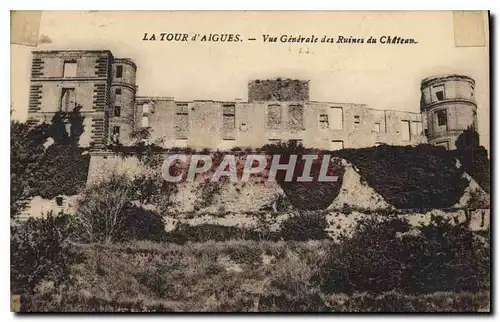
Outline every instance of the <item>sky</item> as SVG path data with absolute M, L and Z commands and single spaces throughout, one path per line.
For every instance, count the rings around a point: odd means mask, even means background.
M 219 12 L 103 11 L 45 11 L 42 15 L 39 31 L 39 45 L 35 47 L 11 45 L 11 100 L 12 118 L 26 120 L 28 105 L 31 50 L 84 49 L 109 49 L 117 57 L 134 59 L 138 66 L 137 76 L 138 96 L 172 96 L 179 100 L 218 100 L 247 99 L 247 84 L 249 80 L 280 77 L 310 80 L 310 100 L 318 101 L 367 104 L 369 108 L 419 112 L 420 82 L 425 77 L 444 74 L 464 74 L 475 79 L 481 144 L 489 149 L 489 55 L 488 40 L 484 47 L 455 47 L 453 13 L 448 11 L 380 12 Z M 394 36 L 415 39 L 419 43 L 408 45 L 386 44 L 356 44 L 318 43 L 308 44 L 264 43 L 263 35 L 280 37 L 284 35 L 296 36 L 336 37 L 341 36 L 359 38 Z M 239 34 L 244 41 L 232 43 L 143 41 L 144 33 L 152 34 L 169 33 L 208 34 Z M 487 27 L 485 23 L 484 30 L 487 38 Z

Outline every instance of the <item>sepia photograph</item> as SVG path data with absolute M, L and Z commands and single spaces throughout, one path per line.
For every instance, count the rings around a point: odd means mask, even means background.
M 226 312 L 423 313 L 462 312 L 491 313 L 491 251 L 490 12 L 481 11 L 94 11 L 11 11 L 10 194 L 10 291 L 12 312 Z

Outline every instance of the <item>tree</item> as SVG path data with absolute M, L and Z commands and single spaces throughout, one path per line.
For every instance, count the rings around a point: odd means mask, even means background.
M 11 172 L 10 176 L 11 184 L 11 218 L 16 217 L 25 207 L 25 202 L 30 196 L 29 188 L 33 180 L 33 174 L 37 171 L 38 164 L 43 157 L 44 153 L 43 143 L 47 140 L 50 126 L 45 123 L 35 126 L 31 126 L 25 123 L 21 123 L 17 121 L 11 121 Z
M 76 188 L 86 181 L 89 157 L 81 155 L 84 149 L 78 147 L 79 139 L 84 130 L 83 122 L 84 118 L 80 113 L 80 106 L 68 113 L 60 111 L 54 114 L 50 124 L 44 123 L 36 125 L 11 120 L 11 218 L 15 217 L 25 208 L 27 199 L 32 196 L 40 195 L 44 197 L 52 198 L 57 195 L 67 192 L 71 194 L 77 193 Z M 55 143 L 47 147 L 43 145 L 51 137 Z M 68 130 L 66 124 L 72 125 Z
M 455 153 L 456 157 L 460 162 L 464 171 L 468 173 L 486 192 L 490 192 L 491 179 L 490 168 L 490 163 L 487 151 L 484 147 L 479 145 L 479 135 L 473 127 L 470 127 L 461 134 L 460 134 L 456 141 L 457 151 L 451 151 L 451 153 Z

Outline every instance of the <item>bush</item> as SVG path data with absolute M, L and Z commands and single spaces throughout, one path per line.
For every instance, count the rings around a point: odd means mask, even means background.
M 141 174 L 134 177 L 131 183 L 133 191 L 133 199 L 145 205 L 150 204 L 155 205 L 161 214 L 167 212 L 172 203 L 170 197 L 178 191 L 177 187 L 175 183 L 165 181 L 162 177 L 156 175 L 152 176 L 146 173 L 147 174 Z
M 489 246 L 484 244 L 465 224 L 452 225 L 449 220 L 445 220 L 440 217 L 433 217 L 430 223 L 412 231 L 407 221 L 400 219 L 383 220 L 374 217 L 359 223 L 351 238 L 342 237 L 339 247 L 332 249 L 328 262 L 318 278 L 321 282 L 323 290 L 330 293 L 385 292 L 394 290 L 414 294 L 430 293 L 441 291 L 462 291 L 475 292 L 487 289 L 489 285 Z
M 143 194 L 149 188 L 144 185 L 142 187 L 143 191 L 139 193 L 137 181 L 131 180 L 125 175 L 112 175 L 109 178 L 90 187 L 84 191 L 77 205 L 77 219 L 82 231 L 83 236 L 87 241 L 94 242 L 110 242 L 128 240 L 151 240 L 160 241 L 165 238 L 165 227 L 162 217 L 158 214 L 152 211 L 143 209 L 143 208 L 133 204 L 138 199 L 149 198 Z
M 143 209 L 142 207 L 135 206 L 131 206 L 124 209 L 125 221 L 121 236 L 121 239 L 128 241 L 133 240 L 150 240 L 159 242 L 165 240 L 166 236 L 165 226 L 163 218 L 158 214 L 152 211 Z
M 11 293 L 16 294 L 33 293 L 37 285 L 44 280 L 48 280 L 52 281 L 57 285 L 69 280 L 70 274 L 70 266 L 74 263 L 77 258 L 72 250 L 68 241 L 71 231 L 68 227 L 69 217 L 65 215 L 54 216 L 52 213 L 48 213 L 46 218 L 30 218 L 25 222 L 16 222 L 11 225 Z
M 283 222 L 280 228 L 280 237 L 285 240 L 295 240 L 300 241 L 322 239 L 330 238 L 325 230 L 328 225 L 325 215 L 316 213 L 303 213 L 294 215 Z
M 90 162 L 90 154 L 82 154 L 85 150 L 81 148 L 77 148 L 72 146 L 52 145 L 46 151 L 38 163 L 36 172 L 34 172 L 29 180 L 29 192 L 30 196 L 41 196 L 42 198 L 51 199 L 59 195 L 75 195 L 81 192 L 86 185 L 88 170 Z
M 182 244 L 189 242 L 225 241 L 232 240 L 279 240 L 279 234 L 274 232 L 266 231 L 258 231 L 250 229 L 228 226 L 209 224 L 202 224 L 194 226 L 191 226 L 187 224 L 179 224 L 173 231 L 167 232 L 166 240 L 173 243 Z
M 76 211 L 78 219 L 86 238 L 91 242 L 111 242 L 117 240 L 121 235 L 126 222 L 126 209 L 130 207 L 134 195 L 134 191 L 130 180 L 124 175 L 112 175 L 109 178 L 90 187 L 83 192 L 81 198 L 78 202 Z

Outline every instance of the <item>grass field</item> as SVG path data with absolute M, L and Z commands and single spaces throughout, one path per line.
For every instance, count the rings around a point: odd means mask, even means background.
M 382 293 L 328 294 L 322 292 L 317 281 L 318 274 L 325 263 L 328 252 L 333 242 L 329 240 L 298 242 L 292 241 L 271 242 L 264 241 L 232 240 L 231 241 L 178 244 L 143 242 L 105 245 L 101 244 L 74 245 L 81 257 L 81 262 L 72 266 L 71 282 L 57 289 L 51 282 L 42 283 L 35 294 L 27 303 L 30 311 L 163 311 L 184 312 L 197 311 L 277 312 L 312 311 L 343 312 L 386 312 L 411 311 L 426 312 L 489 311 L 489 292 L 441 292 L 419 295 L 404 294 L 396 291 Z

